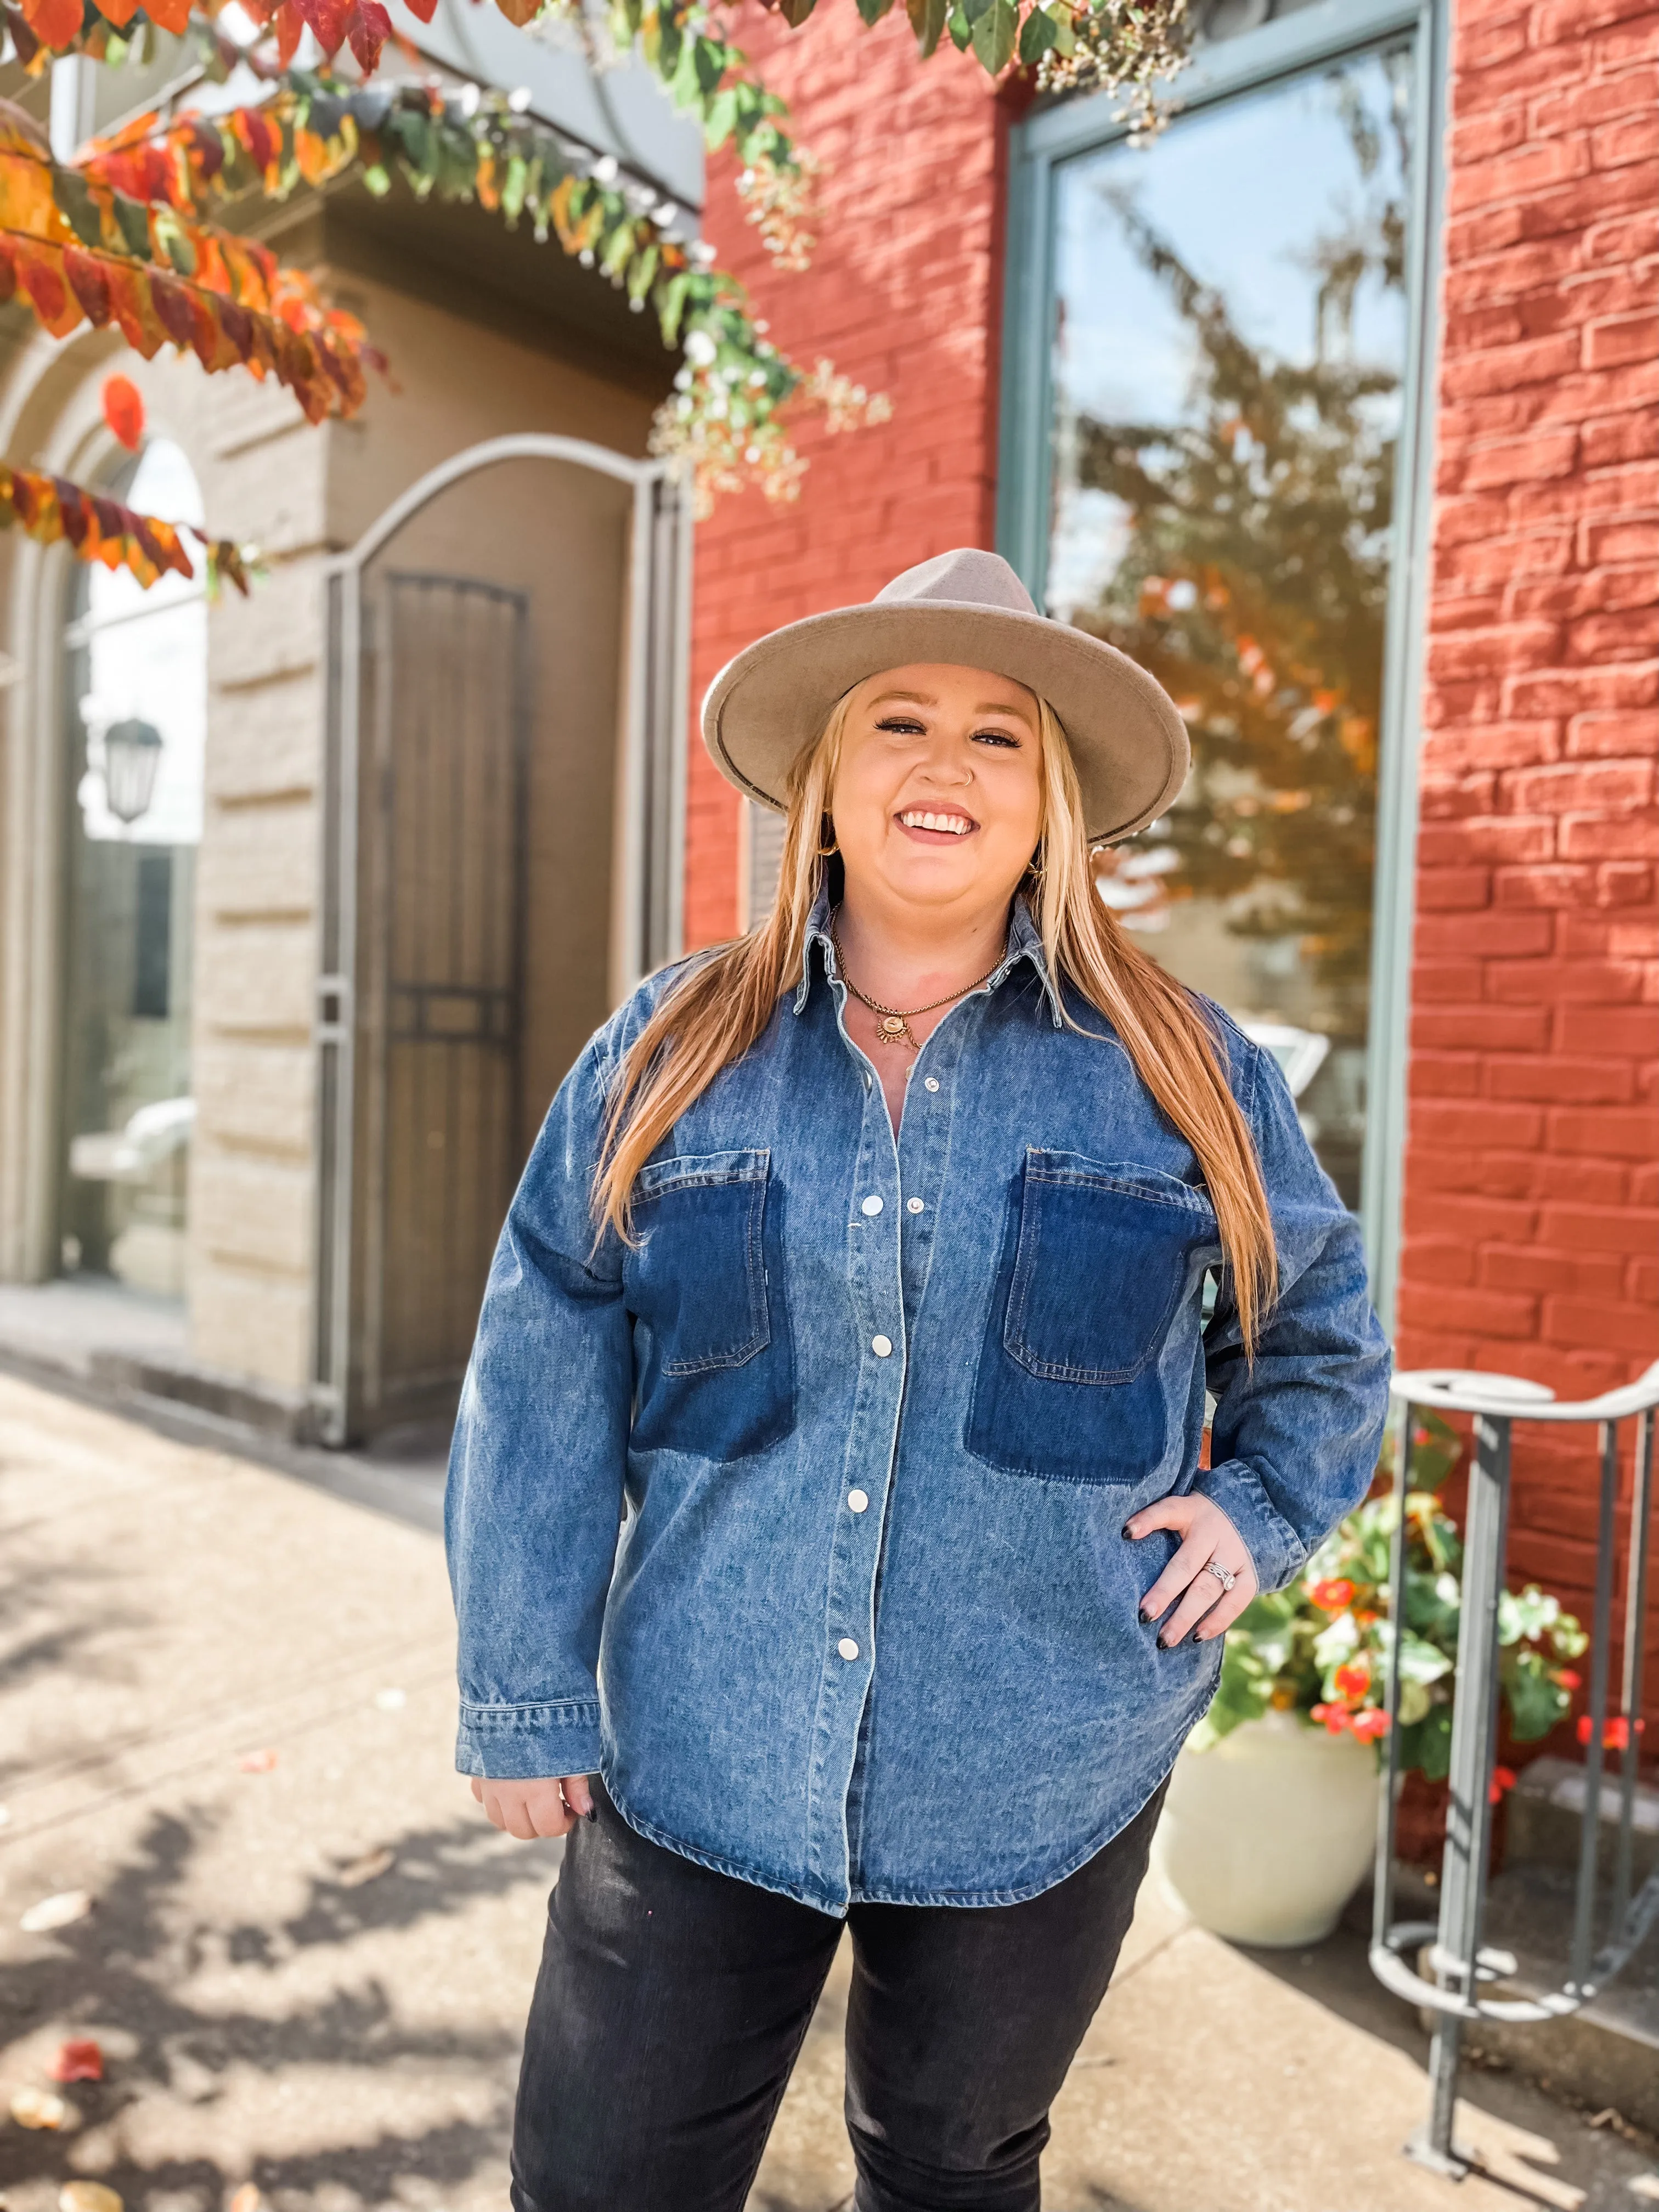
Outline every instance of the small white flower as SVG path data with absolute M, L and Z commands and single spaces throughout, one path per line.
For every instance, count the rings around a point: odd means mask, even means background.
M 614 183 L 619 173 L 619 166 L 614 155 L 605 155 L 595 162 L 591 172 L 592 180 L 607 187 Z
M 677 373 L 673 380 L 674 389 L 683 392 L 690 390 L 692 377 L 690 369 L 683 366 Z
M 507 97 L 507 106 L 511 112 L 520 114 L 526 112 L 532 105 L 532 95 L 529 87 L 520 86 L 511 91 Z
M 684 349 L 686 360 L 696 368 L 708 368 L 716 359 L 718 349 L 715 341 L 707 331 L 698 328 L 690 331 L 685 338 Z

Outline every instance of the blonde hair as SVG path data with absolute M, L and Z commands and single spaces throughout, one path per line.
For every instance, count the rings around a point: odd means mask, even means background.
M 1040 862 L 1025 881 L 1051 977 L 1068 983 L 1109 1021 L 1147 1091 L 1197 1157 L 1216 1215 L 1247 1357 L 1277 1291 L 1277 1258 L 1271 1218 L 1252 1134 L 1227 1083 L 1224 1042 L 1190 993 L 1131 941 L 1096 890 L 1076 770 L 1062 727 L 1046 701 L 1039 699 L 1042 779 Z M 807 927 L 821 878 L 823 837 L 852 694 L 833 708 L 820 738 L 797 759 L 787 785 L 787 819 L 778 887 L 770 914 L 744 934 L 699 960 L 672 987 L 625 1055 L 610 1099 L 593 1200 L 597 1221 L 629 1240 L 634 1181 L 656 1146 L 720 1073 L 755 1045 L 802 970 Z

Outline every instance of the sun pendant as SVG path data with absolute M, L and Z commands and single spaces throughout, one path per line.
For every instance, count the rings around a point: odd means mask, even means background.
M 915 1041 L 908 1031 L 906 1020 L 902 1016 L 890 1015 L 883 1018 L 880 1024 L 880 1041 L 888 1043 L 914 1045 Z

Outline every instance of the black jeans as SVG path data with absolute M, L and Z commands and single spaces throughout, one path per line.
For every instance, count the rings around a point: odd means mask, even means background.
M 512 2196 L 516 2212 L 740 2212 L 842 1933 L 840 1922 L 802 1904 L 693 1863 L 634 1834 L 595 1782 L 596 1820 L 577 1821 L 550 1905 L 548 1934 L 527 2030 L 515 2120 Z M 857 2166 L 857 2212 L 1034 2212 L 1050 2105 L 1109 1980 L 1143 1877 L 1163 1788 L 1127 1828 L 1072 1875 L 1036 1898 L 1012 1906 L 973 1908 L 854 1904 L 848 1917 L 854 1955 L 847 2032 L 846 2117 Z

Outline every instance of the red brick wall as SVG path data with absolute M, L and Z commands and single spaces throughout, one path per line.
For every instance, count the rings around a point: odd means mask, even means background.
M 760 634 L 794 617 L 867 598 L 897 570 L 953 545 L 993 543 L 996 341 L 1000 319 L 1000 171 L 1005 140 L 1001 112 L 977 63 L 949 49 L 921 64 L 902 9 L 866 32 L 849 0 L 831 0 L 797 33 L 749 8 L 737 33 L 769 84 L 791 101 L 798 136 L 824 163 L 821 243 L 809 273 L 775 273 L 732 190 L 730 162 L 713 163 L 705 230 L 769 321 L 772 341 L 808 368 L 822 357 L 894 405 L 888 425 L 830 438 L 805 420 L 796 446 L 811 462 L 798 502 L 772 507 L 757 493 L 726 498 L 696 534 L 692 665 L 694 702 L 726 659 Z M 732 933 L 737 924 L 738 796 L 719 776 L 694 733 L 690 774 L 686 942 L 691 947 Z
M 1455 27 L 1436 510 L 1430 608 L 1399 1352 L 1405 1364 L 1455 1363 L 1523 1372 L 1577 1396 L 1626 1380 L 1659 1354 L 1659 10 L 1648 0 L 1461 0 Z M 1589 1480 L 1583 1456 L 1530 1445 L 1517 1468 L 1516 1566 L 1582 1598 L 1589 1581 Z

